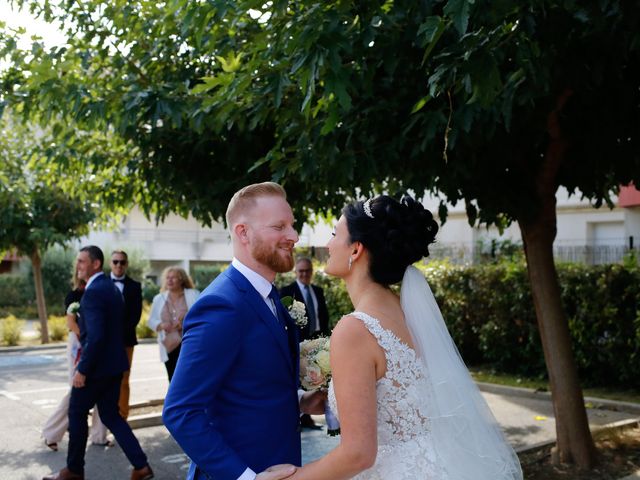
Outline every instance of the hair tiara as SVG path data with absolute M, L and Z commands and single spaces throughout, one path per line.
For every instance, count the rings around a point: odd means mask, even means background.
M 370 198 L 363 203 L 363 208 L 364 212 L 369 218 L 374 219 L 374 216 L 372 212 L 370 204 L 371 200 Z

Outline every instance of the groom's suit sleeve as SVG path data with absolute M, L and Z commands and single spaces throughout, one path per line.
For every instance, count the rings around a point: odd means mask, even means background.
M 166 397 L 163 415 L 164 424 L 188 456 L 208 478 L 219 480 L 237 480 L 249 466 L 228 446 L 222 436 L 211 423 L 207 414 L 227 374 L 234 363 L 240 349 L 240 340 L 243 336 L 243 323 L 229 300 L 211 294 L 200 297 L 189 312 L 184 322 L 184 333 L 179 360 Z

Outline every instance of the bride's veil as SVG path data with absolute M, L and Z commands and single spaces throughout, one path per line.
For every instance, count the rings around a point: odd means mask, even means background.
M 429 393 L 425 398 L 424 410 L 428 412 L 428 420 L 439 462 L 447 473 L 447 478 L 453 480 L 522 480 L 522 472 L 517 456 L 506 440 L 500 428 L 470 375 L 446 327 L 442 315 L 424 275 L 415 267 L 409 265 L 404 274 L 401 290 L 401 303 L 417 354 L 423 362 L 426 369 L 426 386 Z

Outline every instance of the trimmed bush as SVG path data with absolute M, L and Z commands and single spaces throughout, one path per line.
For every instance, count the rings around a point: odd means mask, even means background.
M 147 338 L 156 338 L 156 332 L 148 326 L 148 320 L 151 310 L 151 306 L 149 302 L 145 301 L 143 304 L 143 307 L 140 321 L 136 327 L 136 335 L 138 339 Z
M 227 268 L 227 264 L 211 265 L 196 265 L 192 267 L 191 275 L 196 288 L 200 291 L 204 290 L 219 274 Z
M 68 332 L 68 328 L 66 316 L 49 316 L 48 321 L 48 328 L 49 336 L 51 341 L 62 341 L 66 339 Z M 40 325 L 38 324 L 36 329 L 40 330 Z
M 22 330 L 25 324 L 24 320 L 19 319 L 12 315 L 9 315 L 1 320 L 2 339 L 4 344 L 9 346 L 13 346 L 18 345 L 21 338 Z

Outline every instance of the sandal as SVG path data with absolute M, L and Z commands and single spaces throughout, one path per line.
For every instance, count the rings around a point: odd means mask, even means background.
M 45 445 L 50 449 L 53 451 L 58 451 L 58 446 L 57 442 L 48 442 L 45 438 Z

